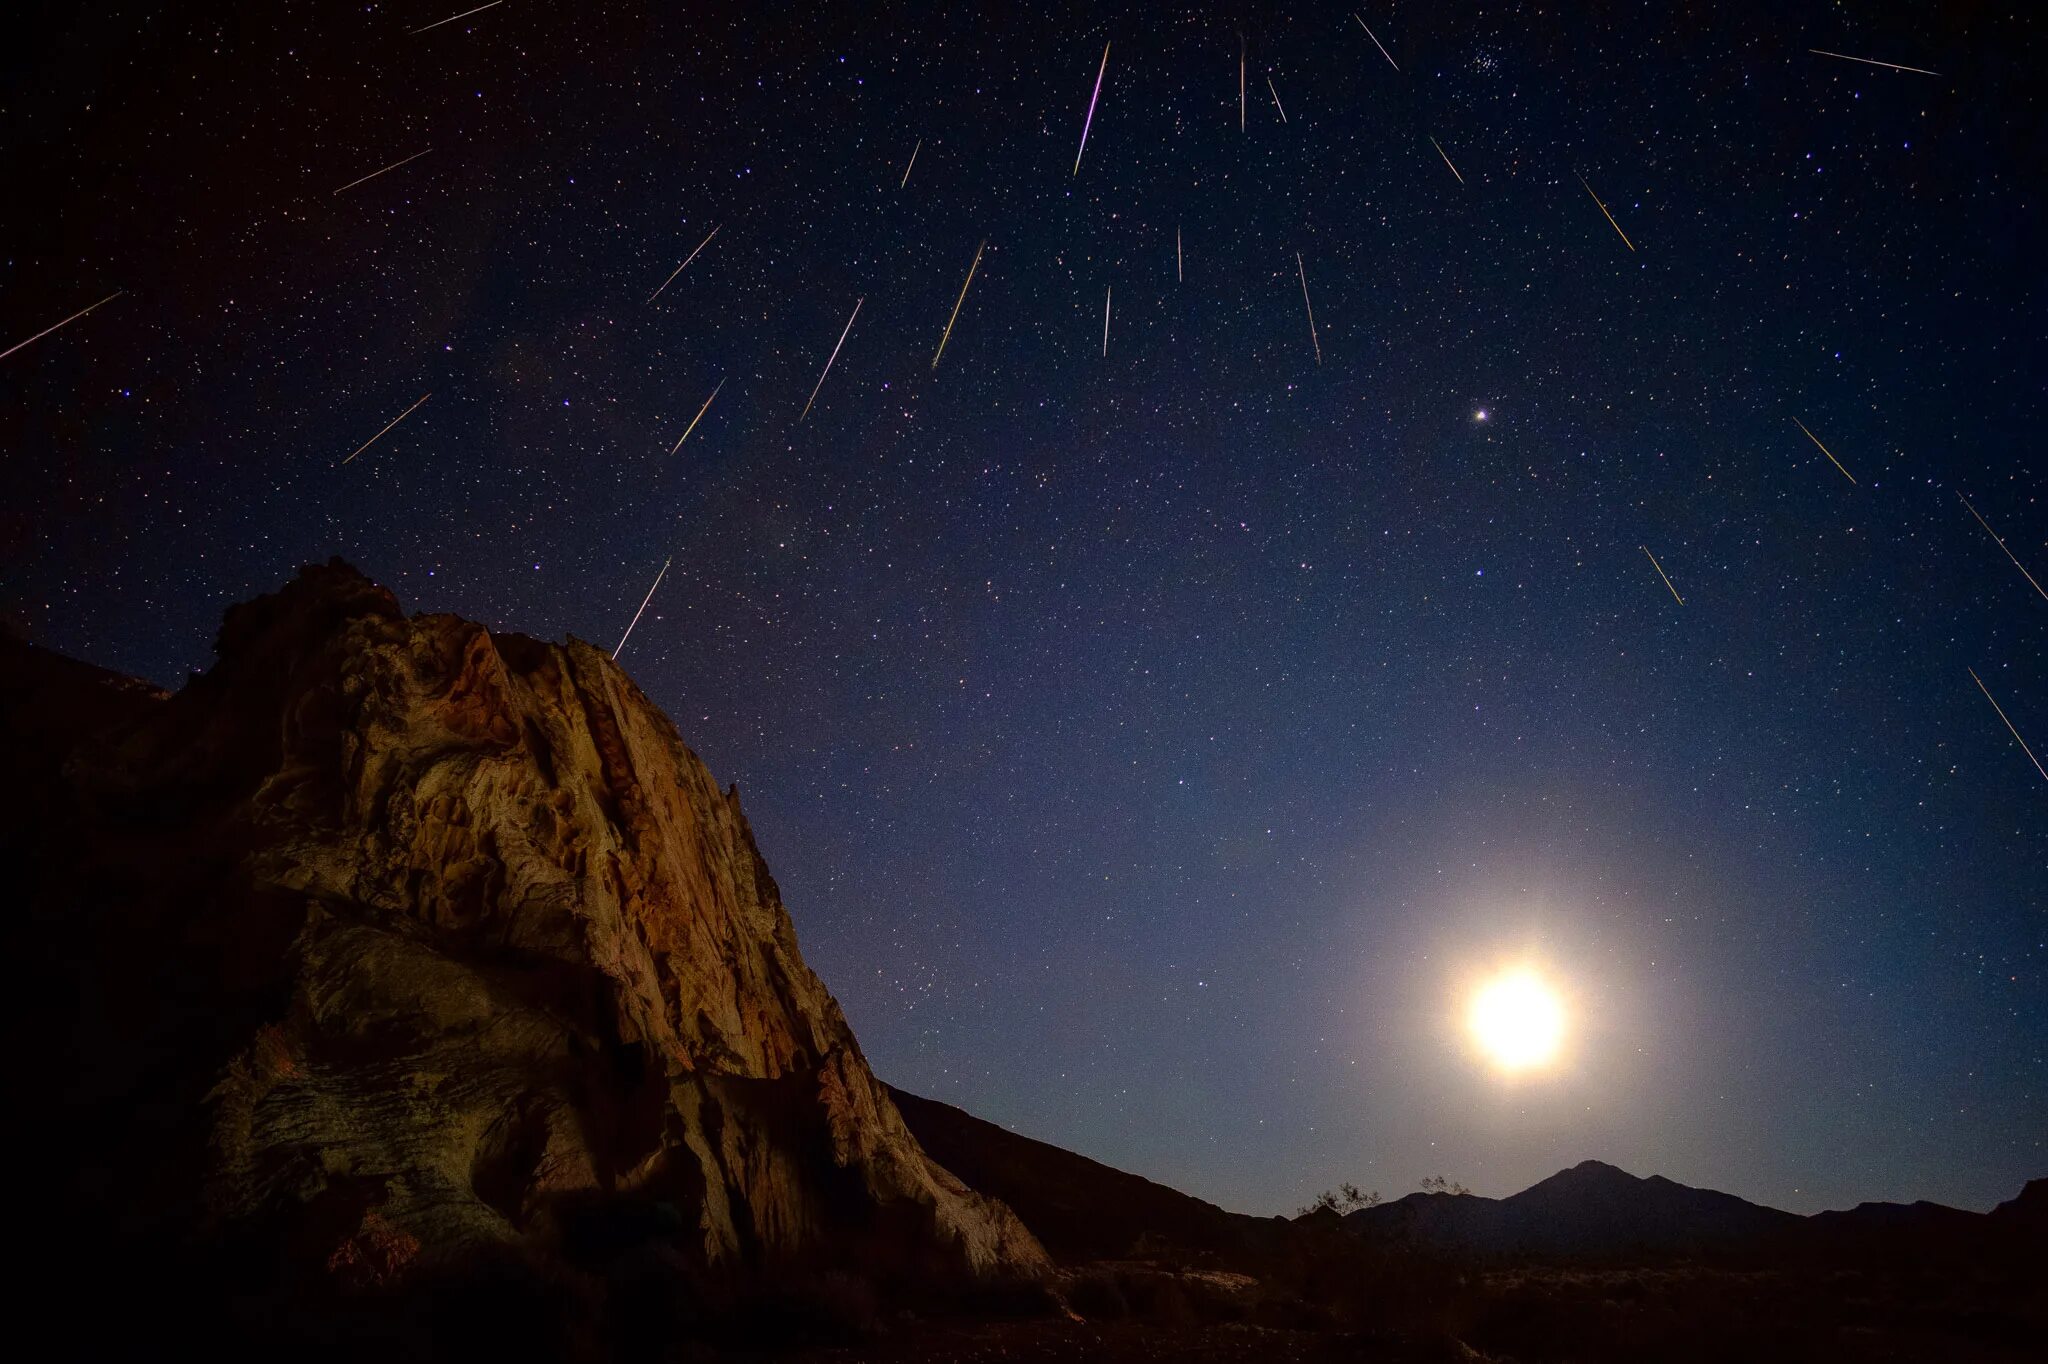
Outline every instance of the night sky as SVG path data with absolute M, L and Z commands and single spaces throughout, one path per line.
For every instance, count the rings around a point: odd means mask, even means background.
M 1395 1196 L 1436 1172 L 1502 1195 L 1588 1156 L 1800 1210 L 1919 1196 L 1984 1209 L 2048 1170 L 2048 789 L 1970 674 L 2048 761 L 2048 605 L 1958 494 L 2037 578 L 2046 575 L 2043 20 L 2027 5 L 1728 4 L 1394 5 L 1230 8 L 505 3 L 418 34 L 467 0 L 404 2 L 44 6 L 14 22 L 0 88 L 1 348 L 121 289 L 106 305 L 0 360 L 0 611 L 38 643 L 170 685 L 206 663 L 221 610 L 339 553 L 422 609 L 613 647 L 667 558 L 674 560 L 620 660 L 747 807 L 802 938 L 884 1079 L 1244 1211 L 1287 1211 L 1342 1179 Z M 1472 972 L 1526 958 L 1568 990 L 1573 1034 L 1561 1069 L 1509 1082 L 1473 1062 L 1455 1017 Z M 1113 44 L 1084 156 L 1072 170 L 1105 41 Z M 987 244 L 941 361 L 930 361 L 982 241 Z M 861 309 L 806 419 L 798 419 L 858 299 Z M 1812 54 L 1815 48 L 1930 69 L 1931 77 Z

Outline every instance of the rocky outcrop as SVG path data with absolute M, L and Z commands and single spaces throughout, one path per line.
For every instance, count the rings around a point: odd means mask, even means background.
M 40 944 L 51 1015 L 69 1018 L 76 1043 L 50 1057 L 80 1175 L 72 1196 L 97 1201 L 109 1223 L 152 1244 L 234 1248 L 338 1292 L 379 1289 L 506 1249 L 583 1274 L 649 1249 L 695 1281 L 853 1266 L 886 1288 L 979 1283 L 1038 1274 L 1044 1253 L 1006 1206 L 971 1190 L 924 1154 L 867 1064 L 835 1001 L 801 959 L 790 919 L 740 808 L 621 669 L 588 644 L 550 645 L 445 615 L 406 616 L 392 596 L 337 560 L 227 614 L 214 667 L 169 697 L 14 643 L 3 660 L 12 831 L 25 843 L 27 936 Z

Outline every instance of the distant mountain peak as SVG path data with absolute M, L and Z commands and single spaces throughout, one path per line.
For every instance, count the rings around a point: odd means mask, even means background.
M 1755 1205 L 1728 1194 L 1691 1187 L 1659 1176 L 1640 1177 L 1606 1162 L 1588 1158 L 1504 1199 L 1415 1195 L 1352 1214 L 1350 1226 L 1421 1245 L 1487 1254 L 1565 1254 L 1686 1253 L 1770 1232 L 1793 1220 L 1790 1214 Z
M 1635 1176 L 1617 1166 L 1595 1159 L 1585 1159 L 1560 1174 L 1588 1174 L 1604 1176 L 1617 1176 L 1631 1180 L 1637 1180 Z

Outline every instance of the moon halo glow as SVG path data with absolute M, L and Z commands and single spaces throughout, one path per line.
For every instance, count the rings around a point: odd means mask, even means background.
M 1481 983 L 1471 998 L 1467 1014 L 1468 1033 L 1479 1052 L 1501 1072 L 1526 1073 L 1541 1070 L 1556 1060 L 1563 1042 L 1566 1023 L 1564 1006 L 1558 992 L 1531 970 L 1520 968 L 1505 971 Z

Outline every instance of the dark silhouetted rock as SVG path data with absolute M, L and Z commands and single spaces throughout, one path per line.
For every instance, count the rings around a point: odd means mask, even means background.
M 1232 1213 L 1197 1198 L 984 1121 L 956 1107 L 891 1088 L 890 1093 L 924 1150 L 970 1185 L 1008 1203 L 1055 1256 L 1066 1262 L 1116 1258 L 1166 1251 L 1210 1254 L 1226 1265 L 1245 1264 L 1268 1252 L 1285 1223 Z

